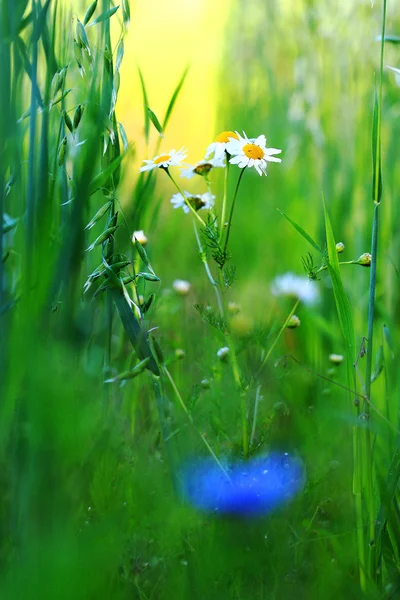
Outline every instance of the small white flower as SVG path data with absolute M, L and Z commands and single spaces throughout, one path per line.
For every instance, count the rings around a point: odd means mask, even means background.
M 132 238 L 132 241 L 134 244 L 136 239 L 142 246 L 146 246 L 148 241 L 148 239 L 144 233 L 144 231 L 142 230 L 137 230 L 139 231 L 134 231 Z
M 177 151 L 173 149 L 169 153 L 157 156 L 150 160 L 145 160 L 142 162 L 146 163 L 140 168 L 140 172 L 149 171 L 158 168 L 162 168 L 166 169 L 171 166 L 182 166 L 182 161 L 186 158 L 187 154 L 186 150 L 183 148 Z
M 229 347 L 221 347 L 217 352 L 217 356 L 221 361 L 225 361 L 227 359 L 229 352 L 230 352 Z
M 304 304 L 313 305 L 319 300 L 319 290 L 316 283 L 303 276 L 299 276 L 289 272 L 287 273 L 276 277 L 272 283 L 271 287 L 271 291 L 274 296 L 284 296 L 296 298 L 303 302 Z
M 202 209 L 211 209 L 214 205 L 215 196 L 207 192 L 201 195 L 197 194 L 192 194 L 186 191 L 185 190 L 184 194 L 188 201 L 195 211 Z M 173 205 L 175 209 L 178 208 L 182 208 L 185 213 L 189 213 L 190 209 L 183 199 L 182 194 L 177 193 L 172 196 L 170 201 Z
M 174 290 L 178 295 L 185 296 L 189 293 L 191 285 L 188 281 L 179 279 L 177 279 L 173 281 L 172 286 Z
M 238 140 L 238 134 L 232 131 L 224 131 L 218 135 L 213 143 L 208 146 L 206 153 L 206 157 L 213 155 L 213 158 L 217 160 L 221 158 L 225 158 L 225 152 L 227 144 L 232 138 Z
M 189 166 L 181 171 L 181 177 L 186 177 L 184 178 L 190 179 L 196 175 L 204 176 L 208 176 L 209 172 L 214 168 L 222 168 L 226 167 L 226 163 L 225 156 L 223 155 L 216 158 L 205 158 L 194 165 L 193 166 Z
M 329 354 L 329 361 L 333 363 L 334 365 L 338 365 L 342 363 L 344 359 L 344 356 L 339 354 L 337 354 L 331 353 L 333 354 Z
M 236 132 L 238 139 L 230 139 L 226 146 L 227 152 L 232 155 L 229 163 L 238 164 L 239 168 L 254 167 L 260 176 L 266 175 L 267 162 L 281 162 L 281 159 L 273 155 L 281 153 L 280 149 L 266 147 L 266 140 L 265 135 L 261 135 L 256 138 L 248 138 L 244 131 L 242 136 Z

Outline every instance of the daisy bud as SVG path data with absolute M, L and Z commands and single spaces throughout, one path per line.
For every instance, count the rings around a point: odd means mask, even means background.
M 329 357 L 329 361 L 335 365 L 339 365 L 343 362 L 344 358 L 343 355 L 335 354 L 330 354 Z
M 369 267 L 371 266 L 372 256 L 370 253 L 363 253 L 358 259 L 356 262 L 360 265 L 365 267 Z
M 343 242 L 338 242 L 336 245 L 336 252 L 339 254 L 343 252 L 345 248 L 345 246 Z
M 210 381 L 208 379 L 205 379 L 201 380 L 200 384 L 203 389 L 209 389 L 210 387 Z
M 223 347 L 219 349 L 217 353 L 217 357 L 223 362 L 225 362 L 227 359 L 229 352 L 229 348 L 227 347 Z
M 287 328 L 294 329 L 300 326 L 301 322 L 299 318 L 295 315 L 292 315 L 287 325 Z
M 175 351 L 175 358 L 179 360 L 182 360 L 185 356 L 185 351 L 183 349 L 179 348 L 178 347 Z
M 148 239 L 144 233 L 143 230 L 137 230 L 139 231 L 134 231 L 132 238 L 132 242 L 135 243 L 135 238 L 142 246 L 146 246 L 148 242 Z
M 184 296 L 188 295 L 191 285 L 188 281 L 177 279 L 173 282 L 172 286 L 177 295 Z
M 240 305 L 234 302 L 229 302 L 227 307 L 228 311 L 231 315 L 236 315 L 239 313 L 241 309 Z

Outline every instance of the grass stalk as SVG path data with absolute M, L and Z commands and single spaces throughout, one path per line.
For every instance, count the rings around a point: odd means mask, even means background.
M 379 208 L 381 200 L 382 187 L 381 170 L 381 119 L 383 64 L 385 39 L 386 17 L 386 0 L 383 0 L 382 28 L 381 35 L 379 80 L 378 95 L 374 117 L 373 147 L 374 153 L 373 176 L 373 199 L 374 205 L 372 226 L 371 253 L 372 257 L 371 264 L 368 306 L 368 350 L 366 359 L 365 388 L 366 399 L 363 405 L 363 411 L 367 421 L 367 425 L 364 430 L 362 460 L 363 478 L 366 500 L 366 510 L 368 526 L 368 574 L 372 581 L 377 581 L 375 530 L 375 509 L 373 475 L 373 455 L 370 426 L 368 422 L 370 418 L 371 382 L 372 368 L 374 327 L 378 248 L 379 216 Z

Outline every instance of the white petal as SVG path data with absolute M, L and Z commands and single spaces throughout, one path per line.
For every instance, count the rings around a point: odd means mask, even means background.
M 229 162 L 233 164 L 237 164 L 242 161 L 243 157 L 243 155 L 235 155 L 234 157 L 233 155 Z
M 255 144 L 262 147 L 265 147 L 266 143 L 266 138 L 264 134 L 259 135 L 254 141 Z

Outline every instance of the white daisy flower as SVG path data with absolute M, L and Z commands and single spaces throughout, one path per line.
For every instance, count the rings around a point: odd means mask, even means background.
M 208 146 L 206 153 L 206 157 L 213 155 L 214 159 L 218 159 L 222 157 L 225 158 L 225 152 L 227 144 L 230 140 L 230 139 L 234 139 L 238 140 L 238 134 L 232 131 L 224 131 L 218 135 L 213 143 Z
M 162 168 L 166 169 L 171 166 L 182 166 L 182 161 L 186 158 L 187 154 L 186 148 L 182 148 L 177 151 L 173 149 L 167 154 L 157 156 L 150 160 L 145 160 L 142 162 L 146 163 L 140 168 L 140 172 L 149 171 L 158 168 Z
M 274 156 L 275 154 L 279 154 L 282 150 L 274 148 L 267 148 L 265 135 L 261 135 L 256 138 L 249 138 L 243 131 L 243 137 L 236 132 L 238 139 L 231 139 L 226 145 L 227 152 L 232 155 L 229 163 L 238 164 L 239 168 L 254 167 L 260 176 L 266 174 L 267 162 L 281 162 L 281 159 Z
M 181 177 L 186 177 L 184 178 L 190 179 L 196 175 L 204 176 L 208 176 L 209 172 L 214 168 L 226 168 L 226 163 L 225 156 L 223 155 L 217 158 L 205 158 L 194 165 L 182 170 L 181 173 Z
M 199 194 L 192 194 L 186 191 L 185 190 L 184 194 L 188 201 L 195 211 L 202 209 L 211 209 L 214 205 L 215 196 L 207 192 L 201 195 Z M 170 200 L 174 207 L 175 208 L 182 208 L 186 214 L 191 211 L 180 193 L 175 193 Z
M 290 272 L 276 277 L 271 284 L 271 291 L 274 296 L 282 296 L 296 298 L 303 302 L 303 303 L 311 306 L 317 302 L 319 298 L 319 289 L 316 283 L 308 279 L 308 277 L 296 275 Z

